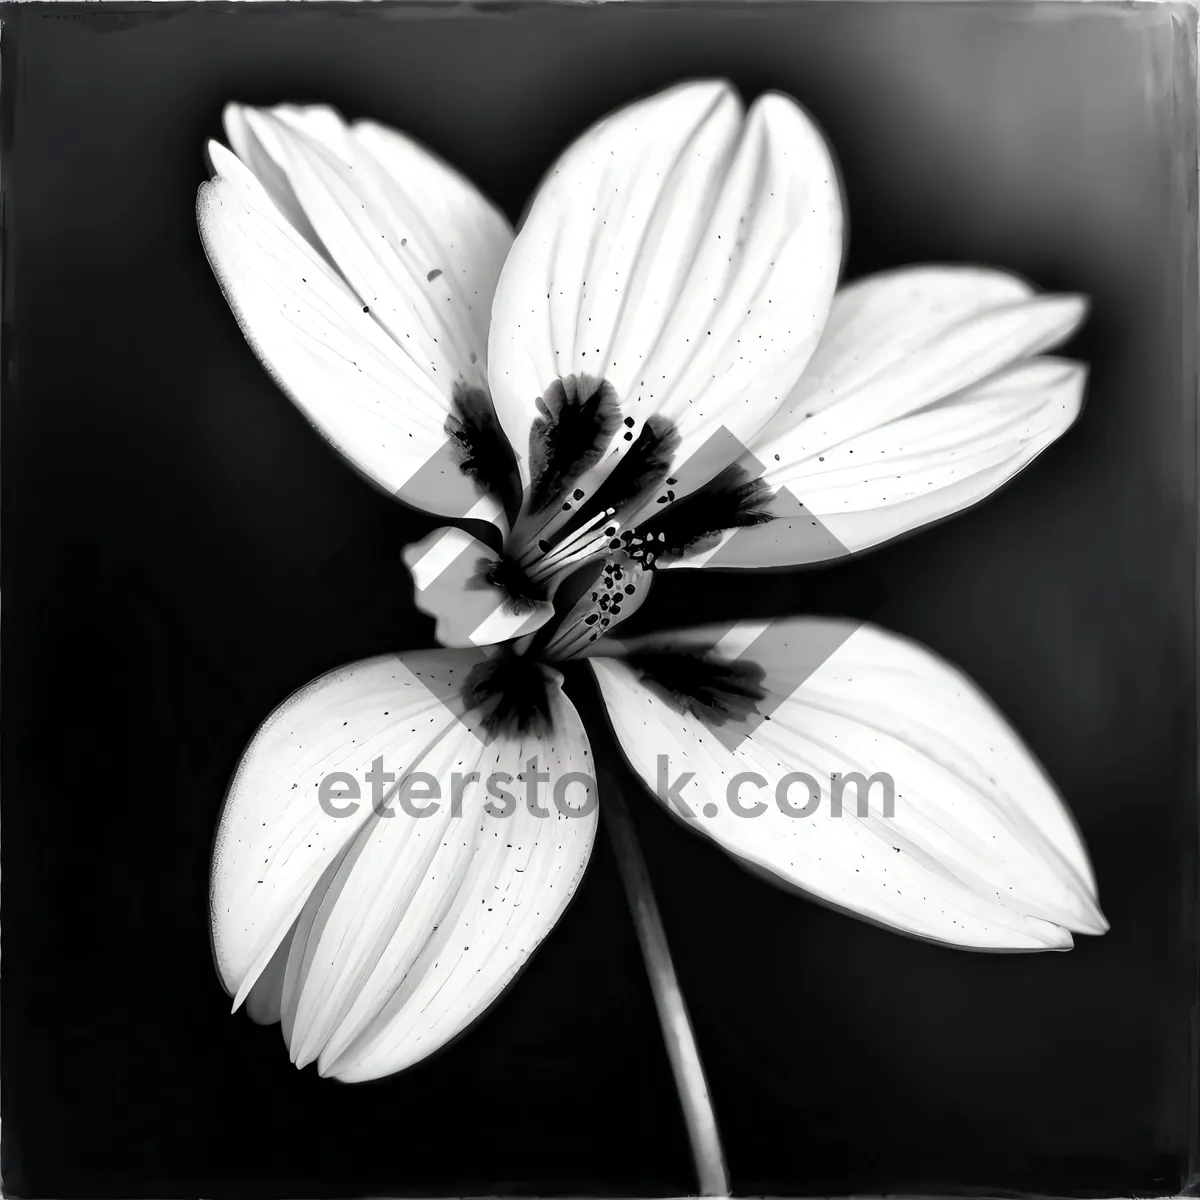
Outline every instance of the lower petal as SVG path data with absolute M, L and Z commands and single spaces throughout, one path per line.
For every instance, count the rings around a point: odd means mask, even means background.
M 586 735 L 554 672 L 542 672 L 546 697 L 541 722 L 501 729 L 491 726 L 467 680 L 488 661 L 479 651 L 438 651 L 377 658 L 337 669 L 295 694 L 269 717 L 244 754 L 223 812 L 212 864 L 212 921 L 217 963 L 225 987 L 263 1023 L 281 1020 L 296 1065 L 318 1061 L 321 1073 L 352 1081 L 396 1072 L 438 1050 L 480 1016 L 510 983 L 562 914 L 587 864 L 597 819 Z
M 1096 902 L 1095 884 L 1083 842 L 1053 785 L 1007 723 L 967 678 L 923 648 L 872 627 L 837 620 L 796 618 L 759 625 L 691 631 L 684 637 L 650 638 L 615 648 L 620 657 L 591 659 L 618 740 L 635 771 L 679 820 L 714 841 L 748 868 L 836 908 L 918 937 L 974 949 L 1033 950 L 1070 948 L 1072 932 L 1101 933 L 1107 928 Z

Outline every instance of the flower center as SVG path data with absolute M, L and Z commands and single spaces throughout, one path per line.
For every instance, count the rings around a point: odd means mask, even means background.
M 553 382 L 538 403 L 539 415 L 532 423 L 529 442 L 529 485 L 524 507 L 510 539 L 518 561 L 526 562 L 558 552 L 589 554 L 580 539 L 599 541 L 606 527 L 620 522 L 669 472 L 671 459 L 680 442 L 669 422 L 654 417 L 635 433 L 635 418 L 621 415 L 617 394 L 609 383 L 586 376 L 568 376 Z
M 616 392 L 609 382 L 581 374 L 555 379 L 537 403 L 538 415 L 531 424 L 528 452 L 528 484 L 521 508 L 500 557 L 485 569 L 484 579 L 503 593 L 507 607 L 519 614 L 553 598 L 561 582 L 587 565 L 608 559 L 590 606 L 581 598 L 552 639 L 557 646 L 592 640 L 621 613 L 621 602 L 631 585 L 622 578 L 622 563 L 636 580 L 665 556 L 676 557 L 716 540 L 728 530 L 765 521 L 769 490 L 737 462 L 715 471 L 713 479 L 677 497 L 675 468 L 682 442 L 672 422 L 657 413 L 641 423 L 622 413 Z M 497 447 L 498 425 L 486 394 L 461 391 L 455 398 L 455 416 L 448 428 L 460 449 L 461 468 L 482 484 L 501 486 L 512 462 L 511 452 Z
M 556 539 L 542 538 L 519 553 L 511 548 L 511 538 L 500 558 L 486 565 L 484 576 L 487 582 L 504 593 L 508 608 L 515 613 L 532 612 L 536 604 L 551 599 L 561 581 L 588 563 L 599 560 L 621 544 L 616 539 L 618 528 L 613 522 L 613 509 L 607 509 L 591 518 L 580 527 L 558 532 Z
M 550 662 L 569 659 L 606 634 L 608 630 L 636 608 L 649 585 L 647 570 L 643 565 L 633 561 L 622 551 L 611 555 L 592 579 L 588 580 L 575 605 L 571 607 L 560 623 L 546 634 L 542 653 Z

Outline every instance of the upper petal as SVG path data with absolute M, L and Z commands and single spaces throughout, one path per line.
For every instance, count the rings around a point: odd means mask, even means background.
M 761 625 L 689 632 L 686 640 L 650 639 L 626 647 L 623 659 L 591 659 L 617 736 L 632 766 L 652 789 L 692 771 L 696 777 L 674 792 L 694 814 L 690 820 L 662 794 L 672 812 L 750 867 L 831 905 L 922 938 L 980 949 L 1051 949 L 1071 946 L 1070 930 L 1098 933 L 1107 928 L 1096 904 L 1094 879 L 1079 832 L 1048 778 L 1006 722 L 967 678 L 927 650 L 878 629 L 838 620 L 798 618 Z M 860 816 L 856 773 L 870 795 L 870 812 Z M 833 796 L 842 795 L 842 812 L 834 813 Z M 839 776 L 848 790 L 834 791 Z
M 679 85 L 613 113 L 586 132 L 567 150 L 544 181 L 502 272 L 493 307 L 488 374 L 500 419 L 518 453 L 525 454 L 538 397 L 558 378 L 587 375 L 609 381 L 632 424 L 614 445 L 621 452 L 651 415 L 668 419 L 682 436 L 678 459 L 689 460 L 722 429 L 744 445 L 788 394 L 812 352 L 826 317 L 841 261 L 842 217 L 837 173 L 827 147 L 811 119 L 792 101 L 778 94 L 763 95 L 746 114 L 728 83 L 708 81 Z
M 461 447 L 448 437 L 445 425 L 486 389 L 486 330 L 492 291 L 512 235 L 502 215 L 463 178 L 404 136 L 374 125 L 346 126 L 332 110 L 289 108 L 259 110 L 228 107 L 225 124 L 241 159 L 214 143 L 209 150 L 218 177 L 201 188 L 196 210 L 206 251 L 245 335 L 279 384 L 344 455 L 375 483 L 423 509 L 461 517 L 480 502 L 480 488 L 460 471 Z
M 439 1049 L 479 1016 L 508 985 L 565 909 L 587 862 L 595 830 L 595 804 L 583 727 L 552 673 L 546 673 L 545 723 L 524 731 L 488 732 L 481 711 L 463 700 L 462 678 L 486 663 L 478 653 L 439 651 L 378 658 L 338 669 L 303 689 L 271 714 L 245 753 L 226 802 L 214 854 L 212 886 L 213 943 L 223 980 L 239 1001 L 249 994 L 259 1020 L 280 1019 L 296 1065 L 318 1060 L 320 1073 L 357 1081 L 393 1073 Z M 319 801 L 322 782 L 343 771 L 327 801 L 346 815 L 334 817 Z M 543 776 L 530 790 L 530 767 Z
M 349 127 L 332 109 L 282 106 L 274 109 L 240 109 L 241 118 L 257 136 L 337 268 L 398 342 L 415 342 L 414 351 L 431 368 L 476 386 L 486 383 L 487 321 L 496 281 L 511 242 L 511 230 L 502 214 L 466 179 L 400 133 L 370 122 Z

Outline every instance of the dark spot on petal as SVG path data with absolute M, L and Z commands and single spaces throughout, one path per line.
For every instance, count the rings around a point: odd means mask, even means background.
M 530 505 L 533 512 L 542 512 L 566 491 L 578 476 L 598 462 L 611 440 L 618 424 L 618 409 L 616 395 L 611 385 L 588 376 L 571 375 L 555 381 L 537 403 L 540 414 L 531 427 L 529 444 L 531 488 Z
M 678 711 L 693 714 L 710 726 L 743 720 L 757 710 L 757 704 L 766 697 L 763 668 L 751 661 L 722 659 L 710 651 L 694 651 L 678 649 L 649 649 L 632 653 L 626 660 L 648 688 Z
M 449 439 L 453 458 L 462 473 L 472 479 L 480 491 L 495 496 L 508 508 L 514 505 L 519 489 L 517 464 L 509 443 L 500 426 L 490 395 L 483 388 L 469 388 L 459 385 L 452 396 L 451 411 L 446 420 L 444 430 Z
M 495 657 L 477 665 L 470 671 L 463 685 L 462 698 L 468 709 L 476 712 L 483 731 L 491 737 L 515 737 L 530 733 L 544 735 L 551 730 L 549 698 L 550 677 L 540 663 L 526 656 L 503 652 Z
M 770 487 L 760 479 L 751 479 L 743 467 L 736 463 L 728 466 L 707 484 L 673 503 L 660 514 L 650 518 L 637 531 L 645 539 L 662 543 L 655 548 L 659 554 L 676 555 L 712 544 L 726 530 L 760 525 L 772 519 L 765 507 L 771 498 Z M 673 492 L 669 492 L 660 502 L 675 498 Z
M 603 510 L 610 507 L 619 512 L 635 501 L 639 501 L 659 486 L 669 470 L 680 445 L 680 438 L 673 423 L 655 414 L 645 422 L 636 439 L 594 494 L 592 500 L 593 507 Z M 633 441 L 633 435 L 627 432 L 626 438 Z

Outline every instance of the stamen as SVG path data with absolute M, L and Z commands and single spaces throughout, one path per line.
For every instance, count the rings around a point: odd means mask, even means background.
M 562 574 L 565 570 L 573 570 L 589 558 L 608 551 L 609 538 L 604 530 L 592 533 L 590 537 L 575 537 L 533 567 L 529 569 L 530 578 L 539 581 Z
M 521 554 L 517 561 L 523 566 L 530 566 L 540 560 L 545 561 L 555 556 L 578 541 L 599 525 L 608 523 L 615 514 L 615 510 L 609 508 L 598 514 L 555 546 L 551 545 L 547 539 L 540 539 Z
M 521 547 L 521 557 L 540 542 L 554 542 L 559 531 L 579 520 L 584 515 L 580 510 L 610 509 L 617 513 L 632 514 L 669 474 L 680 440 L 672 424 L 659 416 L 652 416 L 643 425 L 631 445 L 615 450 L 574 481 L 544 510 L 536 508 L 526 512 L 514 528 L 514 543 Z

